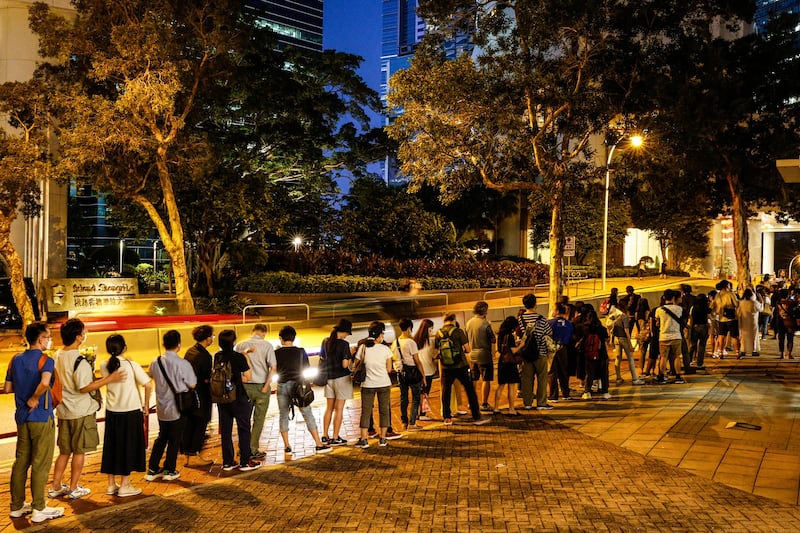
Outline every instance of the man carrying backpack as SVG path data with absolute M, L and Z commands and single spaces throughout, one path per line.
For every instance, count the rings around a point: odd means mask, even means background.
M 458 380 L 466 391 L 469 405 L 475 425 L 483 425 L 490 421 L 490 417 L 482 417 L 480 412 L 477 395 L 470 377 L 468 364 L 466 356 L 471 350 L 469 341 L 464 331 L 460 329 L 456 323 L 456 314 L 448 313 L 444 318 L 444 323 L 441 329 L 437 332 L 434 345 L 438 352 L 438 356 L 442 365 L 442 393 L 443 415 L 445 425 L 452 425 L 452 419 L 450 402 L 453 382 Z
M 552 337 L 553 331 L 547 320 L 536 311 L 537 299 L 534 294 L 527 294 L 521 299 L 525 309 L 519 313 L 518 318 L 520 325 L 518 332 L 525 338 L 522 353 L 523 363 L 521 375 L 521 387 L 524 409 L 531 410 L 535 408 L 541 410 L 549 410 L 554 408 L 547 403 L 547 389 L 548 357 L 545 336 Z M 534 378 L 536 382 L 536 407 L 533 406 Z

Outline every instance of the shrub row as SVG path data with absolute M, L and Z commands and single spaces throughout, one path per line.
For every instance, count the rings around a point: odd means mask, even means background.
M 272 271 L 285 271 L 309 274 L 343 274 L 353 276 L 366 276 L 396 279 L 411 278 L 454 278 L 468 280 L 477 280 L 481 287 L 510 286 L 530 286 L 546 282 L 548 278 L 548 265 L 527 261 L 496 261 L 468 259 L 439 260 L 413 259 L 403 260 L 389 259 L 373 255 L 363 257 L 338 251 L 304 248 L 297 252 L 289 251 L 275 251 L 270 253 L 268 269 Z
M 408 280 L 371 276 L 328 275 L 324 274 L 305 275 L 289 272 L 265 272 L 241 278 L 236 283 L 236 290 L 248 292 L 275 293 L 338 293 L 361 292 L 398 291 L 404 289 Z M 420 278 L 418 280 L 424 290 L 438 290 L 480 288 L 479 280 L 469 279 L 445 278 Z

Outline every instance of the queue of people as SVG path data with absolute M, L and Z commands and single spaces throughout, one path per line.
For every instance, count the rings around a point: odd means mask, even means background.
M 487 317 L 489 305 L 478 301 L 464 329 L 449 312 L 438 331 L 430 319 L 422 319 L 415 333 L 411 319 L 399 320 L 396 341 L 387 344 L 384 322 L 371 322 L 367 336 L 351 346 L 352 322 L 342 318 L 321 345 L 318 384 L 324 388 L 326 406 L 319 431 L 310 406 L 297 404 L 319 454 L 349 444 L 342 432 L 344 403 L 354 398 L 354 375 L 360 375 L 360 434 L 353 446 L 367 449 L 370 437 L 377 437 L 379 448 L 404 435 L 393 428 L 390 391 L 395 380 L 400 386 L 400 419 L 403 431 L 416 431 L 435 419 L 452 426 L 454 416 L 470 414 L 475 425 L 490 423 L 492 414 L 518 415 L 520 410 L 549 410 L 554 402 L 574 400 L 571 378 L 580 381 L 578 392 L 583 400 L 609 399 L 609 366 L 614 352 L 616 384 L 624 383 L 621 364 L 627 362 L 632 385 L 685 383 L 685 375 L 704 369 L 708 342 L 713 358 L 760 356 L 760 341 L 772 331 L 779 344 L 780 358 L 792 358 L 793 340 L 800 316 L 800 297 L 786 288 L 761 285 L 736 293 L 725 279 L 707 294 L 693 294 L 690 285 L 666 290 L 655 307 L 628 286 L 623 297 L 615 289 L 599 313 L 589 304 L 561 299 L 549 319 L 538 313 L 535 294 L 524 295 L 518 316 L 507 316 L 495 331 Z M 128 357 L 124 336 L 116 334 L 105 340 L 108 357 L 99 364 L 100 378 L 95 377 L 94 363 L 80 353 L 87 334 L 83 322 L 72 318 L 61 325 L 62 346 L 54 359 L 48 356 L 51 335 L 48 324 L 35 321 L 24 330 L 29 349 L 11 359 L 4 390 L 15 394 L 18 433 L 17 454 L 11 477 L 11 517 L 18 518 L 30 513 L 33 523 L 63 516 L 64 508 L 47 506 L 45 497 L 79 499 L 91 492 L 79 483 L 86 455 L 100 444 L 96 415 L 102 404 L 99 388 L 107 387 L 106 416 L 101 472 L 108 476 L 107 495 L 123 498 L 143 492 L 130 481 L 133 472 L 144 472 L 144 481 L 178 480 L 177 455 L 206 464 L 213 461 L 202 454 L 214 402 L 218 405 L 224 471 L 259 469 L 264 453 L 258 449 L 272 382 L 277 382 L 281 438 L 289 455 L 288 423 L 297 383 L 306 379 L 303 371 L 310 366 L 306 351 L 293 345 L 297 334 L 291 326 L 282 328 L 278 350 L 265 340 L 266 326 L 255 324 L 252 338 L 237 344 L 234 330 L 219 332 L 219 350 L 213 357 L 208 349 L 216 338 L 210 325 L 197 326 L 192 333 L 195 344 L 181 357 L 181 334 L 173 329 L 163 334 L 163 353 L 150 364 L 148 373 Z M 155 391 L 159 429 L 149 459 L 145 459 L 150 395 Z M 437 377 L 442 390 L 438 417 L 428 396 Z M 60 447 L 49 489 L 47 484 L 55 443 Z M 30 475 L 31 502 L 25 502 L 25 486 Z M 233 424 L 237 425 L 238 455 L 233 442 Z M 194 399 L 188 407 L 182 396 L 188 393 Z M 470 412 L 461 409 L 463 393 Z M 638 350 L 642 365 L 637 367 L 634 354 Z M 372 407 L 378 410 L 377 431 Z M 64 479 L 68 462 L 72 462 L 68 478 Z M 224 385 L 223 401 L 217 388 Z

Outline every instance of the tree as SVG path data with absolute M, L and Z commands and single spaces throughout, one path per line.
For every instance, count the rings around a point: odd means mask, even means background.
M 27 83 L 11 82 L 0 85 L 0 111 L 8 116 L 9 132 L 0 132 L 0 257 L 7 266 L 13 298 L 25 325 L 35 320 L 35 314 L 24 284 L 23 261 L 11 240 L 11 225 L 20 213 L 25 218 L 38 217 L 41 211 L 41 183 L 50 178 L 49 149 L 50 119 L 48 115 L 48 100 L 43 96 L 46 92 L 40 83 L 33 81 Z
M 57 167 L 62 176 L 87 178 L 98 188 L 140 205 L 154 223 L 164 248 L 170 254 L 180 312 L 194 313 L 185 254 L 184 232 L 174 181 L 176 170 L 204 163 L 204 141 L 186 133 L 187 120 L 198 102 L 198 96 L 208 82 L 219 77 L 231 77 L 235 72 L 240 50 L 251 29 L 242 14 L 242 2 L 232 0 L 187 2 L 180 0 L 75 0 L 75 19 L 68 21 L 54 14 L 46 4 L 38 3 L 31 8 L 31 27 L 40 38 L 40 54 L 53 60 L 39 69 L 38 75 L 58 79 L 60 160 Z
M 624 107 L 631 86 L 635 84 L 639 64 L 654 37 L 647 25 L 650 3 L 617 9 L 614 4 L 577 1 L 551 2 L 508 1 L 502 3 L 452 0 L 421 2 L 419 11 L 434 27 L 415 55 L 410 68 L 395 75 L 391 81 L 390 105 L 403 111 L 389 131 L 400 143 L 399 154 L 403 171 L 417 184 L 426 182 L 441 189 L 473 186 L 476 174 L 485 186 L 500 191 L 522 191 L 538 195 L 547 194 L 551 219 L 549 241 L 551 253 L 549 302 L 553 307 L 563 290 L 562 261 L 564 240 L 563 215 L 566 193 L 571 184 L 593 175 L 594 162 L 590 141 L 594 135 L 604 132 Z M 472 26 L 479 51 L 476 59 L 464 56 L 448 62 L 441 51 L 441 43 L 456 30 L 468 31 Z
M 709 19 L 705 25 L 688 26 L 674 36 L 666 59 L 670 65 L 669 76 L 659 76 L 652 86 L 653 103 L 659 110 L 650 125 L 667 151 L 686 156 L 683 169 L 693 180 L 699 178 L 710 201 L 718 211 L 730 213 L 733 224 L 733 237 L 739 283 L 746 285 L 751 283 L 747 219 L 755 209 L 776 209 L 784 200 L 782 183 L 775 167 L 775 159 L 796 154 L 798 144 L 797 109 L 798 90 L 796 81 L 800 76 L 796 39 L 792 31 L 797 26 L 795 17 L 785 17 L 768 26 L 767 32 L 734 38 L 721 36 Z M 734 32 L 752 18 L 753 4 L 749 3 L 736 13 L 741 19 L 727 29 Z
M 372 254 L 399 259 L 423 258 L 430 259 L 452 258 L 466 255 L 466 250 L 457 243 L 455 228 L 442 216 L 425 210 L 419 199 L 397 187 L 388 187 L 383 180 L 366 177 L 354 181 L 342 207 L 340 231 L 341 240 L 339 245 L 343 250 L 362 255 Z

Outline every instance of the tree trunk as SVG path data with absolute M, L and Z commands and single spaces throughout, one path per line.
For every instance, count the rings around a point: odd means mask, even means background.
M 725 176 L 731 193 L 732 207 L 732 224 L 734 243 L 734 252 L 737 264 L 737 285 L 746 287 L 752 284 L 749 262 L 750 258 L 749 253 L 749 237 L 747 220 L 748 216 L 746 203 L 742 197 L 742 188 L 737 174 L 730 172 Z
M 554 312 L 556 304 L 559 298 L 563 293 L 563 278 L 562 274 L 564 238 L 562 219 L 563 203 L 563 190 L 564 184 L 561 178 L 554 179 L 554 189 L 551 201 L 552 212 L 551 225 L 549 236 L 550 258 L 549 283 L 549 296 L 548 301 L 550 315 Z
M 21 258 L 10 240 L 10 231 L 11 221 L 3 217 L 2 223 L 0 223 L 0 253 L 7 264 L 9 269 L 11 290 L 14 302 L 22 318 L 23 328 L 35 320 L 34 310 L 30 299 L 27 293 L 24 282 L 24 276 L 23 263 Z

